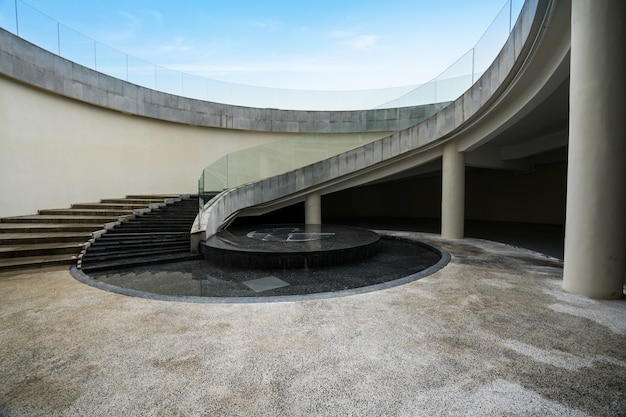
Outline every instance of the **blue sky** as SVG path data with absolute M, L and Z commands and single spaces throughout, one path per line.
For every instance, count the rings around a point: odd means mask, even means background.
M 473 46 L 504 4 L 506 0 L 388 0 L 384 2 L 347 0 L 285 1 L 233 0 L 226 1 L 106 0 L 23 0 L 29 5 L 61 23 L 102 43 L 125 53 L 159 65 L 192 74 L 224 81 L 261 86 L 321 90 L 369 89 L 417 84 L 431 80 Z M 14 0 L 0 0 L 0 24 L 11 29 L 14 24 Z M 25 19 L 32 11 L 18 0 L 18 11 Z M 514 8 L 519 8 L 522 0 L 514 0 Z

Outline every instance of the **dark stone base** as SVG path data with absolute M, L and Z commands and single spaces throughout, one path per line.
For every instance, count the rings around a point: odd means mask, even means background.
M 302 269 L 355 262 L 369 258 L 378 252 L 380 236 L 376 233 L 369 230 L 352 227 L 328 225 L 285 224 L 287 225 L 263 225 L 239 227 L 221 231 L 201 245 L 201 251 L 207 261 L 220 265 L 257 269 L 277 268 L 282 269 Z

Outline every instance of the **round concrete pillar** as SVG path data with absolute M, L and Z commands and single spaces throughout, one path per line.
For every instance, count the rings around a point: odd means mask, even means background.
M 626 247 L 626 118 L 624 70 L 626 63 L 624 41 L 626 37 L 626 3 L 622 0 L 574 0 L 572 4 L 569 141 L 565 248 L 563 288 L 568 291 L 595 298 L 622 298 Z
M 464 154 L 457 151 L 457 146 L 455 142 L 447 142 L 443 148 L 442 175 L 442 202 L 441 225 L 441 234 L 443 238 L 452 239 L 459 239 L 464 237 L 464 218 L 465 196 L 465 171 Z
M 321 224 L 321 196 L 319 192 L 314 192 L 306 195 L 305 200 L 305 224 Z

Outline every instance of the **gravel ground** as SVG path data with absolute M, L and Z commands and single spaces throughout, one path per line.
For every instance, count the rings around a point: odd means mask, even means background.
M 132 297 L 93 288 L 74 279 L 67 270 L 25 272 L 0 276 L 0 416 L 434 416 L 513 416 L 613 416 L 626 415 L 626 300 L 599 301 L 564 292 L 561 288 L 562 261 L 524 249 L 476 239 L 445 241 L 434 235 L 395 231 L 396 236 L 420 240 L 450 252 L 450 264 L 423 279 L 379 291 L 332 298 L 262 303 L 186 303 Z

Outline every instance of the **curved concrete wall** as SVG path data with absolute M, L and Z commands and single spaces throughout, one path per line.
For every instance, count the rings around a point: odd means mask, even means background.
M 44 50 L 0 28 L 0 74 L 63 96 L 112 110 L 159 120 L 205 127 L 283 133 L 340 133 L 397 131 L 419 122 L 444 107 L 446 103 L 399 108 L 350 111 L 308 111 L 242 107 L 186 98 L 149 89 L 97 72 Z
M 178 97 L 137 86 L 83 67 L 43 50 L 0 28 L 0 196 L 0 217 L 35 213 L 38 209 L 68 207 L 71 203 L 97 201 L 102 198 L 149 193 L 197 193 L 197 180 L 203 168 L 225 154 L 258 145 L 301 135 L 322 133 L 338 137 L 358 135 L 368 142 L 415 123 L 436 112 L 443 104 L 404 108 L 346 112 L 324 112 L 245 108 Z
M 0 217 L 35 213 L 38 209 L 67 207 L 72 203 L 98 201 L 102 198 L 120 197 L 130 194 L 163 193 L 197 193 L 197 178 L 208 163 L 228 152 L 280 139 L 290 135 L 259 132 L 253 136 L 249 132 L 190 126 L 142 118 L 107 110 L 55 95 L 0 77 L 0 213 Z

